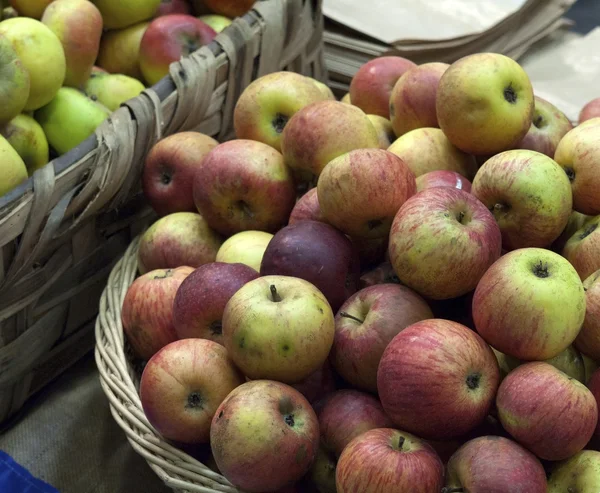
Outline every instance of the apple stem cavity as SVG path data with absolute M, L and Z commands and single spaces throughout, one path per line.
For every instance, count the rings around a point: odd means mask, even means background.
M 403 450 L 403 446 L 406 440 L 404 436 L 400 436 L 398 442 L 398 450 L 401 451 Z
M 293 427 L 295 423 L 295 422 L 293 414 L 289 414 L 285 416 L 284 420 L 288 426 Z
M 221 335 L 222 333 L 222 321 L 220 320 L 216 320 L 218 321 L 213 321 L 209 326 L 212 335 Z
M 188 396 L 187 402 L 185 407 L 189 409 L 203 409 L 203 400 L 199 392 L 195 391 L 191 392 Z
M 367 228 L 368 226 L 369 230 L 374 230 L 380 227 L 383 223 L 384 222 L 380 219 L 372 219 L 374 220 L 369 220 L 367 223 Z
M 354 316 L 349 314 L 346 312 L 340 312 L 340 316 L 343 317 L 352 319 L 361 324 L 365 323 L 364 322 L 364 320 L 362 320 Z
M 533 273 L 539 278 L 546 278 L 550 276 L 550 275 L 547 262 L 545 265 L 540 259 L 539 263 L 535 264 L 534 268 L 533 269 Z
M 463 221 L 465 217 L 465 213 L 462 211 L 461 211 L 457 214 L 456 218 L 459 223 L 463 224 Z
M 171 183 L 171 178 L 172 178 L 170 173 L 166 171 L 162 171 L 160 175 L 160 180 L 163 185 L 167 185 Z
M 441 493 L 464 493 L 465 491 L 463 487 L 443 487 Z
M 241 200 L 237 203 L 238 206 L 242 211 L 248 218 L 253 218 L 254 214 L 249 205 L 245 201 Z
M 273 302 L 278 302 L 282 301 L 282 299 L 277 291 L 276 286 L 274 285 L 270 285 L 270 290 Z
M 539 129 L 543 127 L 544 126 L 543 123 L 545 123 L 542 115 L 540 114 L 536 114 L 533 119 L 532 123 L 535 127 Z
M 573 182 L 575 178 L 575 173 L 574 169 L 569 167 L 565 167 L 564 170 L 566 174 L 570 181 L 571 182 Z
M 281 134 L 283 131 L 288 121 L 288 117 L 280 113 L 277 113 L 272 121 L 272 125 L 276 132 L 276 133 Z
M 504 89 L 504 96 L 505 100 L 511 104 L 512 104 L 516 103 L 517 99 L 517 95 L 513 87 L 512 88 L 512 83 L 510 83 L 509 86 Z
M 474 390 L 478 388 L 480 383 L 481 375 L 480 373 L 472 373 L 467 376 L 466 381 L 467 386 L 470 390 Z

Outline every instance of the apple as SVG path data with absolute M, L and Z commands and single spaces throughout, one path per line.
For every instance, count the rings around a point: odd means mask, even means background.
M 204 22 L 212 28 L 218 33 L 222 32 L 225 28 L 232 24 L 232 20 L 229 18 L 221 15 L 213 14 L 208 14 L 197 17 Z
M 60 154 L 64 154 L 77 146 L 93 134 L 98 126 L 111 114 L 110 110 L 89 98 L 84 94 L 76 89 L 68 87 L 61 87 L 49 104 L 44 106 L 35 112 L 34 117 L 43 129 L 50 146 Z
M 524 138 L 516 147 L 522 149 L 527 149 L 539 152 L 553 158 L 558 144 L 562 138 L 574 127 L 565 114 L 549 102 L 537 96 L 534 97 L 535 107 L 531 126 Z
M 225 308 L 222 321 L 224 343 L 233 360 L 249 379 L 271 379 L 291 384 L 298 383 L 322 366 L 328 355 L 334 339 L 334 315 L 324 295 L 311 283 L 302 279 L 279 275 L 261 276 L 245 284 L 231 298 Z
M 393 87 L 401 76 L 417 64 L 401 56 L 381 56 L 364 63 L 354 75 L 350 84 L 349 92 L 352 105 L 359 107 L 366 113 L 378 115 L 390 119 L 389 103 Z
M 338 461 L 336 469 L 336 481 L 337 493 L 388 493 L 394 491 L 404 491 L 414 493 L 436 493 L 442 491 L 444 472 L 443 463 L 430 445 L 410 433 L 390 428 L 381 428 L 368 431 L 355 438 L 344 450 Z
M 600 361 L 600 269 L 585 279 L 583 285 L 585 290 L 586 302 L 586 306 L 585 319 L 574 343 L 575 347 L 595 361 Z
M 54 0 L 44 12 L 41 22 L 50 28 L 58 38 L 63 46 L 66 63 L 66 71 L 64 81 L 64 85 L 81 89 L 91 74 L 92 68 L 98 55 L 103 25 L 102 15 L 96 6 L 88 0 Z
M 291 168 L 313 176 L 319 176 L 327 164 L 334 159 L 352 150 L 369 148 L 374 149 L 379 149 L 379 138 L 375 128 L 365 113 L 357 107 L 334 101 L 327 100 L 311 104 L 300 110 L 290 119 L 283 132 L 281 140 L 281 148 L 286 164 Z
M 571 263 L 583 281 L 600 268 L 600 215 L 587 220 L 581 229 L 578 230 L 566 243 L 562 253 L 565 258 Z
M 534 96 L 531 82 L 527 74 L 517 62 L 504 55 L 496 53 L 477 53 L 463 57 L 452 64 L 444 73 L 439 82 L 436 100 L 436 111 L 439 125 L 443 132 L 454 145 L 465 152 L 480 155 L 493 154 L 513 148 L 525 137 L 531 125 L 534 111 Z
M 29 72 L 20 59 L 10 40 L 5 36 L 0 33 L 0 97 L 3 103 L 0 108 L 0 125 L 4 124 L 10 121 L 22 112 L 28 100 L 30 88 L 30 81 Z
M 222 473 L 234 486 L 248 492 L 274 491 L 298 480 L 308 472 L 316 456 L 319 445 L 319 427 L 317 418 L 308 401 L 297 391 L 286 384 L 267 380 L 258 380 L 245 383 L 233 390 L 220 405 L 213 419 L 210 434 L 210 443 L 217 466 Z
M 322 446 L 320 446 L 318 450 L 313 464 L 308 474 L 311 481 L 316 487 L 319 493 L 337 493 L 336 486 L 336 468 L 337 458 Z
M 378 399 L 370 394 L 351 389 L 339 390 L 329 395 L 324 401 L 323 405 L 318 414 L 320 429 L 321 442 L 325 449 L 333 453 L 336 458 L 340 456 L 345 447 L 356 437 L 372 429 L 389 427 L 393 426 L 392 421 L 385 413 Z
M 313 82 L 318 87 L 322 94 L 323 98 L 323 100 L 331 100 L 336 101 L 335 95 L 334 95 L 332 90 L 324 83 L 316 79 L 309 77 Z
M 112 111 L 117 110 L 122 104 L 139 95 L 145 90 L 145 86 L 138 80 L 132 77 L 121 74 L 96 73 L 91 75 L 86 82 L 83 89 L 87 96 L 94 100 L 99 102 Z
M 476 174 L 472 186 L 472 194 L 491 210 L 502 232 L 502 246 L 506 250 L 530 247 L 549 247 L 558 237 L 567 225 L 572 208 L 572 195 L 567 177 L 557 164 L 551 158 L 535 151 L 527 150 L 510 150 L 498 154 L 486 161 Z
M 244 378 L 228 357 L 227 352 L 223 346 L 212 341 L 203 339 L 186 339 L 173 342 L 160 349 L 148 362 L 143 371 L 140 383 L 140 397 L 143 410 L 149 422 L 164 438 L 182 443 L 193 444 L 208 443 L 210 439 L 210 426 L 216 410 L 230 392 L 244 383 Z
M 583 450 L 564 461 L 557 463 L 552 470 L 548 478 L 547 488 L 547 493 L 568 493 L 572 492 L 591 493 L 600 490 L 600 452 L 593 450 Z
M 37 20 L 24 17 L 18 17 L 4 20 L 0 25 L 0 34 L 6 37 L 12 44 L 24 68 L 28 71 L 30 82 L 29 94 L 23 110 L 30 111 L 35 110 L 47 104 L 55 97 L 65 78 L 66 68 L 65 54 L 59 38 L 45 25 Z
M 548 250 L 536 248 L 526 248 L 512 251 L 504 255 L 491 266 L 481 279 L 474 293 L 472 313 L 477 332 L 494 348 L 511 356 L 524 360 L 545 360 L 555 357 L 573 343 L 579 332 L 585 317 L 586 303 L 584 287 L 575 269 L 561 256 Z M 557 302 L 556 293 L 561 295 L 560 303 Z
M 246 230 L 260 230 L 271 233 L 276 231 L 285 224 L 295 203 L 295 188 L 293 178 L 282 156 L 278 151 L 263 143 L 249 140 L 239 139 L 219 144 L 206 155 L 201 165 L 195 172 L 193 182 L 193 198 L 199 212 L 204 216 L 211 227 L 225 235 L 230 235 Z
M 587 221 L 593 217 L 593 216 L 584 215 L 576 211 L 572 211 L 569 217 L 567 224 L 559 237 L 552 243 L 551 248 L 554 251 L 558 253 L 562 253 L 564 247 L 569 239 L 579 230 L 584 226 Z
M 244 15 L 251 9 L 255 2 L 255 0 L 203 0 L 204 5 L 210 10 L 215 13 L 221 15 L 231 18 L 239 17 Z
M 442 186 L 455 188 L 471 193 L 472 183 L 462 175 L 454 171 L 444 170 L 438 170 L 436 171 L 431 171 L 419 176 L 416 180 L 416 184 L 417 192 L 430 188 Z
M 179 287 L 185 278 L 193 271 L 193 267 L 183 266 L 173 269 L 160 269 L 148 272 L 135 279 L 127 290 L 122 307 L 121 317 L 124 332 L 136 356 L 145 360 L 149 359 L 162 348 L 178 338 L 173 323 L 173 302 Z
M 464 435 L 482 423 L 490 411 L 500 380 L 498 363 L 491 349 L 479 335 L 461 324 L 442 319 L 428 319 L 411 325 L 395 336 L 385 349 L 379 365 L 377 379 L 379 396 L 384 409 L 397 427 L 426 439 L 449 439 Z
M 380 284 L 389 283 L 399 284 L 399 280 L 390 262 L 386 260 L 371 270 L 366 272 L 361 276 L 359 284 L 360 289 Z
M 217 141 L 210 136 L 197 132 L 190 131 L 176 133 L 166 137 L 155 144 L 146 157 L 142 177 L 142 186 L 145 197 L 154 210 L 161 216 L 176 212 L 196 211 L 193 196 L 193 179 L 195 171 L 201 164 L 205 156 L 218 145 Z
M 160 4 L 154 16 L 155 17 L 174 14 L 192 14 L 191 6 L 187 0 L 161 0 Z
M 362 272 L 363 271 L 379 264 L 384 260 L 387 252 L 389 240 L 389 235 L 379 238 L 367 238 L 355 236 L 349 236 L 350 239 L 359 257 Z
M 413 172 L 417 178 L 431 171 L 442 170 L 455 171 L 470 180 L 474 177 L 478 168 L 474 157 L 463 152 L 453 146 L 441 130 L 437 128 L 420 128 L 411 131 L 399 137 L 387 150 L 401 158 Z
M 468 441 L 452 455 L 447 465 L 446 487 L 441 491 L 482 492 L 499 492 L 546 493 L 546 473 L 541 463 L 533 454 L 510 439 L 499 436 L 483 436 Z
M 148 20 L 154 16 L 160 6 L 161 0 L 93 0 L 93 2 L 98 8 L 102 14 L 105 29 L 112 30 L 126 28 L 142 21 Z
M 36 19 L 40 19 L 42 16 L 46 8 L 53 0 L 10 0 L 10 5 L 17 11 L 20 16 L 28 17 Z
M 450 187 L 437 187 L 424 190 L 406 201 L 395 216 L 391 229 L 389 247 L 390 260 L 400 281 L 424 296 L 438 300 L 453 298 L 463 295 L 474 289 L 486 271 L 501 256 L 501 236 L 499 228 L 492 215 L 481 202 L 468 192 Z
M 97 62 L 98 65 L 110 73 L 117 73 L 125 75 L 141 80 L 143 76 L 140 68 L 139 59 L 140 46 L 142 38 L 150 22 L 140 22 L 129 27 L 122 29 L 105 32 L 102 38 Z
M 235 263 L 210 262 L 199 267 L 185 279 L 178 290 L 174 300 L 173 313 L 173 321 L 176 332 L 179 339 L 192 338 L 199 338 L 208 339 L 223 345 L 222 326 L 222 318 L 225 307 L 230 298 L 246 283 L 258 277 L 258 273 L 253 269 L 243 264 Z
M 583 384 L 565 374 L 548 363 L 542 362 L 531 362 L 520 366 L 508 374 L 499 387 L 496 399 L 496 405 L 502 426 L 520 443 L 542 459 L 556 461 L 565 459 L 582 450 L 592 437 L 598 420 L 598 408 L 593 395 Z
M 49 162 L 49 146 L 44 132 L 41 126 L 32 117 L 25 114 L 20 114 L 0 128 L 0 133 L 17 152 L 23 161 L 27 169 L 27 173 L 31 176 L 36 170 L 41 168 Z
M 590 391 L 594 397 L 598 406 L 600 406 L 600 370 L 596 369 L 592 374 L 587 384 L 587 387 Z M 596 426 L 595 433 L 596 436 L 600 436 L 600 419 Z
M 260 231 L 249 230 L 235 234 L 230 237 L 222 244 L 217 253 L 216 261 L 228 263 L 242 263 L 252 268 L 259 273 L 265 250 L 273 237 L 273 234 Z
M 327 222 L 340 229 L 346 234 L 366 238 L 382 238 L 389 234 L 392 221 L 400 208 L 416 191 L 415 175 L 402 160 L 390 152 L 379 149 L 358 149 L 341 155 L 328 163 L 319 177 L 317 188 L 320 207 Z
M 600 117 L 600 97 L 590 101 L 584 106 L 579 114 L 578 119 L 579 124 L 583 123 L 583 122 L 593 118 Z
M 169 68 L 172 63 L 178 61 L 183 57 L 187 57 L 201 47 L 209 44 L 217 34 L 211 27 L 199 19 L 191 15 L 178 14 L 158 17 L 152 21 L 146 30 L 141 40 L 139 56 L 140 69 L 146 82 L 153 85 L 169 74 Z
M 330 364 L 326 359 L 323 365 L 303 380 L 291 385 L 303 395 L 313 407 L 316 411 L 317 405 L 328 395 L 336 390 L 336 380 Z
M 596 192 L 600 187 L 600 175 L 599 171 L 600 155 L 600 147 L 598 143 L 600 136 L 600 116 L 586 121 L 567 133 L 561 140 L 555 152 L 554 159 L 564 170 L 570 181 L 573 195 L 573 209 L 583 214 L 592 215 L 600 214 L 600 195 Z
M 600 367 L 597 362 L 590 357 L 585 354 L 581 352 L 581 356 L 584 364 L 585 372 L 585 378 L 584 382 L 587 386 L 591 378 L 595 371 Z
M 26 167 L 22 159 L 17 152 L 4 137 L 0 134 L 0 197 L 8 192 L 26 180 L 28 176 Z
M 341 102 L 345 104 L 351 104 L 351 100 L 350 93 L 348 92 L 344 94 L 344 96 L 340 99 L 340 103 Z
M 377 392 L 377 371 L 381 357 L 390 341 L 405 328 L 417 322 L 435 317 L 428 305 L 418 294 L 406 287 L 398 284 L 389 283 L 376 285 L 362 289 L 350 297 L 339 310 L 335 318 L 335 336 L 330 358 L 335 369 L 345 380 L 357 388 L 375 393 Z
M 319 205 L 317 188 L 313 187 L 304 194 L 300 198 L 296 203 L 290 214 L 288 224 L 291 225 L 303 220 L 311 220 L 315 221 L 326 222 Z
M 436 110 L 436 96 L 440 79 L 449 66 L 445 63 L 434 62 L 418 65 L 405 72 L 398 80 L 394 86 L 390 96 L 389 105 L 390 118 L 395 134 L 400 136 L 414 129 L 426 127 L 439 128 Z
M 206 221 L 200 214 L 189 212 L 178 212 L 162 217 L 152 224 L 143 234 L 140 241 L 138 253 L 138 269 L 142 274 L 152 270 L 174 268 L 184 265 L 196 268 L 216 260 L 216 255 L 222 243 L 221 237 L 210 229 Z
M 285 227 L 277 232 L 267 246 L 263 256 L 260 271 L 261 276 L 280 275 L 303 279 L 314 285 L 325 297 L 334 312 L 357 290 L 360 272 L 359 260 L 350 240 L 338 230 L 327 224 L 316 221 L 305 220 Z
M 234 108 L 233 122 L 236 138 L 241 139 L 249 139 L 265 143 L 280 151 L 282 134 L 290 118 L 297 112 L 309 104 L 324 100 L 323 93 L 312 79 L 292 72 L 282 71 L 262 76 L 250 83 L 242 92 Z
M 379 141 L 379 149 L 387 150 L 392 143 L 396 140 L 396 135 L 392 127 L 390 120 L 378 115 L 372 115 L 368 114 L 367 116 L 373 125 L 377 133 Z

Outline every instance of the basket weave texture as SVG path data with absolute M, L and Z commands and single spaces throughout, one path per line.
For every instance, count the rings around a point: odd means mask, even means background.
M 170 75 L 115 111 L 88 140 L 38 171 L 26 183 L 0 198 L 0 423 L 15 414 L 32 394 L 94 347 L 93 326 L 98 310 L 98 301 L 114 263 L 123 253 L 131 242 L 155 218 L 141 195 L 140 184 L 144 161 L 151 147 L 162 138 L 180 131 L 198 130 L 222 141 L 233 138 L 232 123 L 233 109 L 240 94 L 250 82 L 267 73 L 286 70 L 325 80 L 322 39 L 323 25 L 320 0 L 262 0 L 246 15 L 237 19 L 210 44 L 170 67 Z M 234 491 L 225 489 L 192 489 L 188 491 Z M 123 347 L 113 347 L 116 353 Z

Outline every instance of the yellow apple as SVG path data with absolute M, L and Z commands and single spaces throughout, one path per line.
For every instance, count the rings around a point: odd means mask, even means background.
M 25 114 L 20 114 L 4 126 L 0 128 L 0 132 L 17 152 L 22 159 L 30 176 L 34 171 L 46 165 L 49 161 L 49 148 L 46 136 L 42 128 L 36 120 L 30 116 Z
M 94 133 L 95 129 L 110 115 L 110 111 L 99 103 L 93 101 L 81 92 L 73 88 L 63 87 L 58 92 L 53 100 L 35 113 L 35 117 L 44 130 L 50 145 L 60 154 L 64 154 L 78 145 Z
M 368 114 L 367 116 L 375 128 L 378 135 L 379 141 L 379 147 L 384 150 L 387 150 L 392 143 L 396 140 L 396 136 L 393 129 L 391 121 L 381 116 L 372 114 Z
M 223 243 L 217 253 L 216 262 L 235 263 L 241 263 L 247 265 L 255 270 L 259 273 L 263 256 L 268 244 L 273 237 L 273 234 L 260 231 L 243 231 L 232 236 Z
M 84 92 L 93 100 L 99 102 L 111 111 L 115 111 L 124 102 L 139 95 L 146 87 L 137 79 L 121 74 L 116 74 L 102 73 L 96 72 L 90 77 L 84 87 Z
M 199 19 L 203 21 L 211 27 L 218 33 L 224 30 L 228 26 L 233 22 L 230 18 L 221 15 L 213 14 L 199 15 Z
M 12 43 L 19 57 L 29 74 L 30 80 L 30 89 L 28 99 L 24 108 L 27 111 L 35 110 L 49 103 L 54 97 L 64 81 L 66 72 L 66 63 L 64 51 L 60 40 L 48 27 L 37 20 L 24 17 L 11 18 L 0 23 L 0 33 L 6 36 Z
M 97 61 L 98 66 L 111 73 L 118 73 L 132 77 L 141 80 L 143 79 L 139 63 L 139 53 L 141 40 L 150 22 L 142 22 L 126 28 L 113 31 L 106 32 L 101 41 L 99 53 Z
M 4 123 L 9 121 L 19 114 L 24 108 L 29 95 L 30 85 L 29 73 L 19 58 L 9 39 L 0 34 L 0 100 L 2 103 L 0 106 L 0 124 Z
M 10 0 L 11 6 L 17 11 L 19 15 L 26 17 L 30 17 L 36 19 L 40 19 L 43 13 L 46 8 L 53 0 Z
M 340 101 L 343 103 L 348 104 L 352 104 L 351 101 L 350 93 L 348 91 L 341 99 Z
M 0 197 L 14 188 L 28 178 L 27 171 L 25 165 L 20 157 L 4 137 L 0 136 Z
M 93 2 L 98 8 L 102 14 L 104 21 L 104 27 L 110 30 L 117 29 L 121 29 L 152 18 L 158 10 L 161 0 L 93 0 Z

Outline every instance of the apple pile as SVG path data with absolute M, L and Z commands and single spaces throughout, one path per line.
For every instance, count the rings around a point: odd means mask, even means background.
M 475 493 L 600 492 L 599 412 L 600 380 L 600 118 L 592 118 L 574 127 L 561 111 L 535 95 L 526 72 L 514 61 L 500 54 L 480 53 L 446 64 L 417 65 L 400 57 L 378 57 L 359 69 L 342 103 L 321 82 L 290 72 L 273 73 L 250 83 L 237 102 L 234 114 L 235 139 L 220 143 L 198 132 L 180 132 L 157 143 L 144 162 L 143 191 L 159 218 L 140 238 L 137 276 L 124 297 L 122 323 L 131 356 L 142 364 L 140 396 L 146 418 L 165 439 L 198 457 L 246 492 Z
M 237 16 L 245 14 L 255 1 L 205 0 L 194 5 L 184 0 L 12 0 L 0 16 L 0 49 L 0 196 L 12 189 L 48 163 L 51 156 L 64 154 L 88 138 L 105 119 L 124 102 L 138 95 L 149 85 L 155 84 L 168 73 L 170 64 L 206 45 Z

